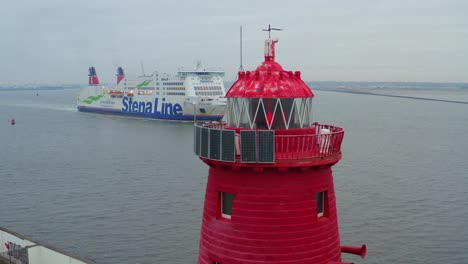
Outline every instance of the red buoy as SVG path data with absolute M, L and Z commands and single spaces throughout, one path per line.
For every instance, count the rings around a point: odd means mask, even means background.
M 336 200 L 331 167 L 341 159 L 341 145 L 345 129 L 332 125 L 315 123 L 312 118 L 312 104 L 313 92 L 301 78 L 300 72 L 285 71 L 275 60 L 275 44 L 277 40 L 267 39 L 265 43 L 265 60 L 255 71 L 239 72 L 239 77 L 227 93 L 228 102 L 226 123 L 215 123 L 196 124 L 194 151 L 209 168 L 200 239 L 198 263 L 314 263 L 319 264 L 342 263 L 341 252 L 366 256 L 366 247 L 350 247 L 340 245 Z

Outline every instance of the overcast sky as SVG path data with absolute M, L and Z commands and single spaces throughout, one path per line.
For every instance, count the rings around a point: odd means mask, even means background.
M 381 1 L 373 0 L 347 1 L 284 1 L 243 1 L 201 0 L 197 1 L 117 0 L 83 0 L 75 1 L 53 0 L 14 0 L 1 2 L 0 14 L 0 83 L 14 82 L 67 83 L 87 83 L 87 67 L 94 65 L 102 82 L 113 82 L 115 78 L 115 68 L 122 65 L 128 74 L 141 74 L 140 62 L 143 61 L 146 74 L 154 70 L 173 73 L 180 67 L 193 68 L 195 60 L 200 60 L 206 68 L 219 67 L 226 71 L 226 80 L 234 80 L 239 64 L 239 25 L 244 27 L 244 69 L 251 70 L 263 61 L 263 44 L 267 34 L 260 30 L 269 24 L 286 30 L 271 34 L 279 39 L 277 46 L 277 60 L 288 70 L 301 70 L 305 80 L 468 82 L 468 0 L 403 0 Z

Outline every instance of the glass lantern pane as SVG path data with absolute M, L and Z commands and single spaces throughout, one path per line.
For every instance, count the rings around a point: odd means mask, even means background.
M 284 114 L 284 119 L 286 120 L 285 127 L 287 123 L 288 124 L 288 128 L 297 128 L 294 121 L 295 117 L 294 100 L 293 98 L 283 98 L 285 99 L 281 99 L 281 104 Z M 289 119 L 290 120 L 292 121 L 290 123 Z
M 250 116 L 251 110 L 251 106 L 249 102 L 250 99 L 242 98 L 238 98 L 239 102 L 240 120 L 239 127 L 244 128 L 250 128 L 250 120 L 251 120 Z

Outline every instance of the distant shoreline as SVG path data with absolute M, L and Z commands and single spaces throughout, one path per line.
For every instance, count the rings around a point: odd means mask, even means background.
M 14 87 L 16 88 L 8 87 L 0 88 L 0 92 L 5 91 L 42 91 L 59 90 L 63 90 L 78 89 L 82 88 L 79 86 L 75 86 L 55 87 L 50 87 L 44 86 L 46 87 Z
M 399 98 L 441 102 L 463 104 L 468 104 L 468 101 L 464 101 L 443 99 L 431 98 L 408 95 L 403 95 L 391 94 L 388 92 L 412 92 L 430 91 L 445 92 L 468 92 L 468 84 L 464 83 L 415 83 L 399 82 L 391 83 L 369 82 L 347 82 L 320 81 L 316 82 L 306 82 L 312 90 L 324 91 L 342 93 L 366 95 L 390 97 Z M 0 92 L 13 91 L 45 91 L 81 89 L 83 85 L 72 85 L 67 85 L 60 86 L 16 87 L 0 87 Z M 225 82 L 225 86 L 228 90 L 233 82 Z
M 393 90 L 404 90 L 406 91 L 411 90 L 442 91 L 468 91 L 468 83 L 457 83 L 417 82 L 388 82 L 344 81 L 303 81 L 313 90 L 327 90 L 348 92 L 348 90 L 353 93 L 357 90 L 359 91 L 372 90 L 380 90 L 384 91 Z M 87 85 L 86 83 L 49 84 L 6 84 L 0 84 L 0 91 L 20 91 L 43 90 L 53 90 L 76 89 L 80 89 Z M 226 89 L 229 89 L 236 80 L 228 81 L 224 82 Z M 103 86 L 108 87 L 112 87 L 116 84 L 110 83 L 102 83 Z
M 421 97 L 413 96 L 399 95 L 395 95 L 382 93 L 378 93 L 369 91 L 344 89 L 327 89 L 315 88 L 314 90 L 333 92 L 342 93 L 356 94 L 365 95 L 378 96 L 391 97 L 400 98 L 411 99 L 420 100 L 431 101 L 444 102 L 453 103 L 464 104 L 468 104 L 468 102 L 466 101 L 448 100 L 444 99 L 440 99 Z M 396 90 L 392 88 L 380 88 L 379 90 L 385 91 L 394 90 Z M 431 89 L 429 90 L 436 91 L 445 91 L 448 89 Z M 409 89 L 413 91 L 418 90 L 425 90 L 423 89 Z M 457 89 L 450 89 L 451 91 L 454 90 L 459 90 Z

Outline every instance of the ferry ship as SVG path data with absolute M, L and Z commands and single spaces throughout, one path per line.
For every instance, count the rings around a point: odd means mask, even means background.
M 223 81 L 224 71 L 214 71 L 203 69 L 199 63 L 194 70 L 189 71 L 180 70 L 174 75 L 154 72 L 150 75 L 143 75 L 133 79 L 127 78 L 122 67 L 117 67 L 117 85 L 113 87 L 101 86 L 96 71 L 95 67 L 89 67 L 89 84 L 78 94 L 78 111 L 158 119 L 188 121 L 219 121 L 223 118 L 226 106 L 225 90 Z

